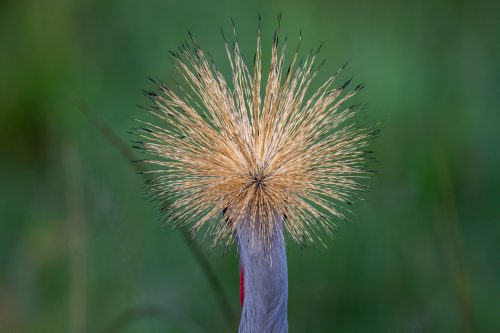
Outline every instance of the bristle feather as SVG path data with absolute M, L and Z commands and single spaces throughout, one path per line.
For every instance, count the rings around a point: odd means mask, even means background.
M 236 26 L 232 20 L 234 39 L 231 48 L 222 29 L 221 30 L 232 74 L 230 86 L 212 59 L 201 49 L 192 33 L 188 31 L 189 41 L 181 43 L 178 51 L 170 51 L 173 61 L 184 79 L 184 85 L 178 85 L 182 95 L 175 93 L 163 84 L 149 78 L 160 92 L 144 91 L 145 96 L 152 100 L 154 105 L 144 109 L 157 118 L 156 125 L 142 119 L 138 133 L 142 141 L 134 141 L 134 148 L 141 149 L 153 157 L 143 161 L 156 167 L 149 185 L 153 199 L 171 202 L 171 210 L 164 213 L 174 226 L 189 225 L 194 234 L 205 225 L 217 244 L 229 245 L 239 223 L 251 223 L 250 227 L 258 227 L 262 239 L 268 239 L 277 228 L 275 216 L 285 216 L 284 226 L 293 239 L 303 245 L 317 241 L 323 244 L 318 234 L 322 229 L 331 236 L 335 226 L 332 219 L 346 220 L 352 213 L 345 205 L 351 206 L 353 200 L 368 187 L 360 182 L 374 174 L 373 170 L 367 170 L 367 165 L 372 164 L 371 150 L 365 149 L 380 130 L 363 128 L 354 118 L 366 105 L 357 103 L 345 108 L 344 103 L 366 86 L 362 82 L 351 91 L 343 93 L 351 82 L 351 78 L 336 88 L 332 86 L 339 72 L 346 67 L 347 63 L 337 70 L 318 90 L 310 94 L 310 87 L 324 61 L 315 67 L 316 57 L 323 44 L 298 62 L 298 55 L 303 33 L 299 30 L 299 42 L 290 64 L 285 68 L 286 36 L 282 47 L 278 47 L 281 15 L 273 37 L 270 69 L 261 95 L 262 78 L 261 21 L 259 14 L 257 29 L 257 44 L 253 64 L 253 70 L 249 70 L 241 55 L 236 32 Z

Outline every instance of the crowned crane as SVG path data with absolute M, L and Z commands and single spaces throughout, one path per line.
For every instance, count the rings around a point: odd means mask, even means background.
M 367 147 L 376 132 L 352 120 L 360 110 L 360 105 L 345 106 L 346 101 L 364 86 L 360 85 L 351 90 L 347 89 L 350 80 L 342 84 L 335 84 L 339 69 L 312 93 L 310 87 L 324 61 L 317 65 L 318 47 L 299 60 L 301 33 L 296 51 L 285 66 L 286 38 L 281 46 L 278 25 L 273 38 L 270 67 L 266 79 L 262 81 L 260 18 L 259 20 L 256 51 L 251 71 L 243 59 L 234 30 L 234 41 L 230 44 L 224 36 L 231 76 L 228 80 L 189 32 L 190 40 L 183 42 L 176 51 L 171 51 L 172 59 L 185 81 L 175 92 L 162 83 L 157 84 L 158 91 L 146 93 L 155 104 L 148 110 L 158 119 L 144 122 L 138 134 L 144 139 L 144 148 L 152 157 L 146 161 L 155 167 L 155 179 L 149 183 L 153 196 L 172 203 L 165 220 L 184 226 L 190 226 L 194 233 L 203 227 L 212 237 L 214 244 L 230 245 L 236 240 L 241 267 L 242 307 L 239 333 L 288 332 L 287 311 L 288 287 L 287 265 L 284 234 L 296 242 L 306 243 L 318 241 L 318 230 L 331 235 L 334 220 L 346 218 L 346 203 L 364 187 L 361 180 L 370 175 L 367 165 L 370 159 Z

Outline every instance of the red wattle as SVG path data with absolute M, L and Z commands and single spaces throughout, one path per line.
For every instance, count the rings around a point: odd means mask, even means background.
M 243 267 L 240 267 L 240 305 L 243 306 L 244 298 L 244 274 Z

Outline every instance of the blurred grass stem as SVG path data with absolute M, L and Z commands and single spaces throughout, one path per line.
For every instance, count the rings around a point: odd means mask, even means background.
M 197 243 L 190 237 L 190 232 L 185 228 L 181 228 L 182 238 L 186 244 L 195 260 L 199 266 L 212 289 L 216 297 L 218 305 L 230 327 L 235 327 L 236 323 L 236 317 L 231 305 L 222 287 L 222 285 L 210 263 Z M 116 134 L 104 121 L 99 115 L 89 109 L 85 102 L 81 101 L 77 101 L 77 107 L 106 139 L 109 141 L 144 179 L 146 181 L 150 180 L 147 173 L 148 169 L 142 162 L 138 161 L 138 157 L 134 154 L 127 143 Z M 168 203 L 164 203 L 162 209 L 169 210 Z
M 463 332 L 476 332 L 475 318 L 473 305 L 464 255 L 463 234 L 461 226 L 458 220 L 458 214 L 455 199 L 455 194 L 452 180 L 447 162 L 441 150 L 440 152 L 436 152 L 436 158 L 438 177 L 440 181 L 442 206 L 443 210 L 439 219 L 440 223 L 441 231 L 440 235 L 443 239 L 443 248 L 449 264 L 449 268 L 453 281 L 454 288 L 458 303 Z
M 81 162 L 79 158 L 79 153 L 76 147 L 67 144 L 63 149 L 63 157 L 65 165 L 68 198 L 67 203 L 67 235 L 68 245 L 69 295 L 68 305 L 69 317 L 69 333 L 82 333 L 86 332 L 87 295 L 87 274 L 86 263 L 87 241 L 86 223 L 85 223 L 82 182 Z

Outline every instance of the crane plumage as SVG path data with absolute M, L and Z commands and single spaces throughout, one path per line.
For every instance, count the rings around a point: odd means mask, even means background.
M 288 331 L 287 312 L 288 288 L 288 280 L 286 254 L 282 223 L 278 222 L 278 229 L 269 240 L 265 240 L 259 237 L 258 228 L 251 228 L 250 224 L 242 223 L 237 227 L 238 249 L 240 261 L 244 276 L 244 286 L 245 294 L 239 329 L 239 333 L 284 333 Z M 270 241 L 271 247 L 263 245 L 265 241 Z
M 376 132 L 359 126 L 358 122 L 349 120 L 357 115 L 362 106 L 358 104 L 346 107 L 344 103 L 365 85 L 359 85 L 350 91 L 345 91 L 351 80 L 334 88 L 339 70 L 325 81 L 316 91 L 310 94 L 309 89 L 321 66 L 315 66 L 319 49 L 309 52 L 302 60 L 298 59 L 301 38 L 289 65 L 285 71 L 285 53 L 287 42 L 280 48 L 279 25 L 274 35 L 269 73 L 266 82 L 262 81 L 261 46 L 261 30 L 259 24 L 253 70 L 249 70 L 243 59 L 236 37 L 231 47 L 226 40 L 225 45 L 232 75 L 230 84 L 190 33 L 190 42 L 183 42 L 177 51 L 171 52 L 174 63 L 185 81 L 177 93 L 162 83 L 157 83 L 158 91 L 145 93 L 155 103 L 149 110 L 158 120 L 144 121 L 138 133 L 143 139 L 143 147 L 152 158 L 145 160 L 156 168 L 150 187 L 154 197 L 171 203 L 171 210 L 167 212 L 166 221 L 191 226 L 194 233 L 206 225 L 216 243 L 231 244 L 239 224 L 246 223 L 257 229 L 261 238 L 270 240 L 280 227 L 278 217 L 287 216 L 283 223 L 286 232 L 295 240 L 301 242 L 318 240 L 317 231 L 322 229 L 331 234 L 334 218 L 345 219 L 345 203 L 349 203 L 356 192 L 363 189 L 360 180 L 371 176 L 366 167 L 369 157 L 365 149 Z M 261 85 L 265 91 L 261 97 Z
M 176 91 L 156 81 L 157 91 L 145 93 L 154 103 L 148 110 L 157 120 L 142 122 L 139 133 L 143 147 L 151 157 L 145 161 L 154 165 L 153 178 L 149 185 L 154 198 L 171 203 L 165 217 L 167 223 L 190 226 L 194 234 L 204 226 L 214 240 L 213 244 L 230 245 L 236 237 L 243 275 L 245 294 L 239 332 L 288 332 L 287 313 L 288 281 L 284 233 L 299 242 L 316 242 L 319 230 L 331 235 L 335 219 L 346 219 L 347 206 L 364 187 L 362 179 L 372 177 L 367 167 L 371 159 L 366 148 L 379 131 L 363 127 L 356 118 L 363 105 L 346 106 L 346 102 L 363 88 L 362 84 L 349 91 L 350 80 L 336 86 L 337 76 L 344 66 L 326 80 L 319 88 L 311 92 L 311 85 L 324 62 L 317 64 L 318 49 L 311 51 L 299 60 L 301 36 L 289 64 L 285 67 L 286 39 L 280 47 L 279 22 L 273 38 L 270 67 L 267 79 L 263 80 L 260 16 L 252 71 L 248 68 L 241 53 L 234 26 L 234 40 L 231 44 L 223 37 L 232 77 L 226 78 L 189 32 L 190 39 L 170 54 L 184 81 Z

